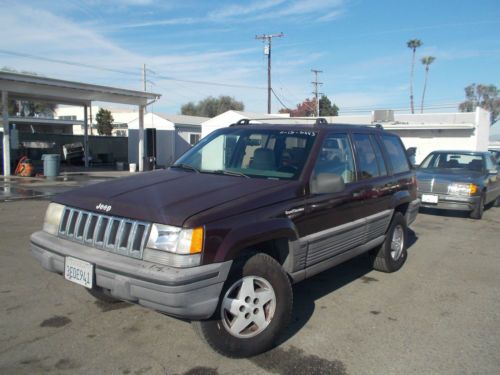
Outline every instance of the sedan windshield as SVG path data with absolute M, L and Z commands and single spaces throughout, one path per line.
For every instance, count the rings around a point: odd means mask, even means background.
M 255 178 L 284 179 L 297 179 L 300 175 L 316 137 L 316 132 L 304 130 L 283 130 L 226 128 L 212 133 L 202 140 L 194 147 L 176 161 L 172 167 L 184 169 L 202 173 L 210 173 Z
M 429 155 L 421 164 L 419 168 L 422 169 L 460 169 L 476 171 L 484 171 L 484 161 L 482 155 L 468 153 L 446 152 L 434 152 Z

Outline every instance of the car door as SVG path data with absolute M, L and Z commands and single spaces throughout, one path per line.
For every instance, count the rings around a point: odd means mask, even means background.
M 500 194 L 500 172 L 495 162 L 494 158 L 489 154 L 485 154 L 486 164 L 486 174 L 487 172 L 486 181 L 486 189 L 487 193 L 486 200 L 486 204 L 496 199 Z
M 353 143 L 355 150 L 357 171 L 358 187 L 353 190 L 353 197 L 355 209 L 360 212 L 362 216 L 366 218 L 366 237 L 365 242 L 369 241 L 383 235 L 386 231 L 392 216 L 391 203 L 392 195 L 397 187 L 393 180 L 392 176 L 388 176 L 388 169 L 381 148 L 379 141 L 375 135 L 370 133 L 354 132 L 352 136 Z
M 328 133 L 322 142 L 312 174 L 311 179 L 315 178 L 320 174 L 325 173 L 336 174 L 343 178 L 346 187 L 341 191 L 336 193 L 316 194 L 310 194 L 306 199 L 306 219 L 303 226 L 305 236 L 301 238 L 302 246 L 307 246 L 306 261 L 307 268 L 342 253 L 359 244 L 362 240 L 365 229 L 365 222 L 362 218 L 362 210 L 353 200 L 353 189 L 357 189 L 356 173 L 353 150 L 348 132 L 332 132 Z

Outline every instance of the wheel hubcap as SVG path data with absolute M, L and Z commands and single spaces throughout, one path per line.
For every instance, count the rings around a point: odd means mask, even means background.
M 399 225 L 394 228 L 391 241 L 391 256 L 394 260 L 398 260 L 400 257 L 402 253 L 404 245 L 404 233 L 403 229 L 401 225 Z
M 227 331 L 232 335 L 239 338 L 248 338 L 256 336 L 264 330 L 270 323 L 274 315 L 276 307 L 276 298 L 275 293 L 270 283 L 266 280 L 260 277 L 254 276 L 249 276 L 241 279 L 234 283 L 227 291 L 223 299 L 221 309 L 221 314 L 222 322 Z

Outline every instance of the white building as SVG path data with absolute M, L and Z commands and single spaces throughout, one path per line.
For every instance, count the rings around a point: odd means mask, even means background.
M 171 164 L 181 155 L 191 147 L 198 142 L 201 137 L 201 124 L 209 119 L 205 117 L 179 115 L 172 115 L 153 113 L 146 113 L 144 120 L 145 135 L 144 138 L 145 142 L 146 156 L 156 155 L 156 164 L 162 166 L 167 166 Z M 138 119 L 136 118 L 128 123 L 129 151 L 129 163 L 137 163 L 136 155 L 133 151 L 138 147 L 139 127 Z
M 202 137 L 204 137 L 213 131 L 220 128 L 226 127 L 242 119 L 255 119 L 272 118 L 276 117 L 277 119 L 284 118 L 290 118 L 289 114 L 267 114 L 248 112 L 229 110 L 217 116 L 202 122 L 201 127 L 201 133 Z
M 431 151 L 440 149 L 485 151 L 488 147 L 490 124 L 489 112 L 481 108 L 477 107 L 475 112 L 463 113 L 398 114 L 391 111 L 375 111 L 370 114 L 363 115 L 324 117 L 331 124 L 347 124 L 370 125 L 380 122 L 386 130 L 399 134 L 406 148 L 416 147 L 415 161 L 418 165 Z M 253 119 L 277 117 L 281 115 L 273 115 L 228 111 L 202 123 L 202 137 L 216 129 L 228 126 L 244 118 Z M 288 123 L 307 122 L 303 119 L 299 120 L 291 118 Z

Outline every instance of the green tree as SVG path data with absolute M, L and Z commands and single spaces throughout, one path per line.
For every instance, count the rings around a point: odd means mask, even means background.
M 429 66 L 435 61 L 435 57 L 431 56 L 426 56 L 421 59 L 421 63 L 425 66 L 425 78 L 423 90 L 422 94 L 421 107 L 421 113 L 423 113 L 424 101 L 428 79 L 429 71 Z
M 413 87 L 413 83 L 414 69 L 415 61 L 416 49 L 421 46 L 423 44 L 421 40 L 417 39 L 412 39 L 407 42 L 407 47 L 411 49 L 412 51 L 412 61 L 411 65 L 410 82 L 410 100 L 411 112 L 413 115 L 414 111 L 414 104 Z
M 487 85 L 474 83 L 464 88 L 465 92 L 466 100 L 459 105 L 459 110 L 462 112 L 473 112 L 477 106 L 478 106 L 490 112 L 490 123 L 491 125 L 497 121 L 500 113 L 500 101 L 498 88 L 492 84 Z
M 322 95 L 320 99 L 319 100 L 319 116 L 338 116 L 339 109 L 337 105 L 331 103 L 329 99 L 326 95 Z
M 99 135 L 105 135 L 109 136 L 112 135 L 113 125 L 114 124 L 112 124 L 114 120 L 112 115 L 110 111 L 102 108 L 101 107 L 96 115 L 97 129 Z
M 210 96 L 196 103 L 188 102 L 181 107 L 181 114 L 186 115 L 209 117 L 214 117 L 229 110 L 244 111 L 244 103 L 237 101 L 234 97 L 226 96 L 220 96 L 217 98 Z

